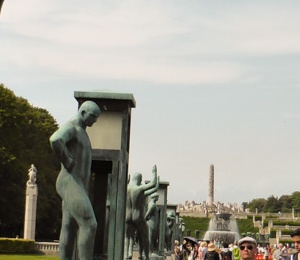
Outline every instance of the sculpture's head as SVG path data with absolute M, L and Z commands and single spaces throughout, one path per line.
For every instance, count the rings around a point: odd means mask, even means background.
M 155 192 L 155 193 L 152 194 L 151 197 L 152 198 L 156 201 L 158 200 L 159 196 L 159 194 Z
M 172 211 L 171 211 L 167 213 L 167 219 L 170 220 L 175 220 L 175 213 Z
M 92 101 L 85 101 L 80 107 L 78 113 L 79 114 L 84 125 L 91 127 L 97 120 L 97 119 L 100 115 L 100 109 L 96 103 Z
M 138 172 L 134 173 L 132 180 L 132 181 L 138 185 L 138 186 L 141 185 L 142 179 L 142 174 Z

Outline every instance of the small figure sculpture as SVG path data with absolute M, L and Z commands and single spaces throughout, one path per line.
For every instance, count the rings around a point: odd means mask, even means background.
M 29 180 L 27 182 L 27 186 L 35 186 L 36 184 L 36 178 L 37 170 L 35 166 L 33 165 L 35 164 L 31 164 L 31 166 L 29 170 L 28 169 Z
M 143 259 L 141 254 L 144 252 L 146 260 L 150 259 L 149 258 L 149 245 L 148 228 L 144 214 L 145 204 L 145 198 L 153 193 L 158 189 L 159 183 L 159 179 L 157 176 L 157 169 L 155 165 L 152 170 L 153 176 L 152 180 L 149 183 L 142 185 L 142 173 L 135 173 L 130 181 L 128 185 L 127 192 L 126 212 L 125 227 L 125 245 L 124 243 L 125 250 L 124 255 L 125 259 L 132 259 L 135 233 L 136 232 L 139 245 L 139 259 Z
M 148 204 L 148 208 L 145 217 L 146 220 L 148 225 L 149 235 L 149 248 L 150 254 L 151 254 L 158 250 L 158 240 L 159 228 L 160 210 L 156 203 L 159 197 L 158 192 L 157 194 L 156 192 L 151 195 L 151 199 L 149 203 Z
M 183 222 L 183 218 L 179 218 L 179 233 L 178 240 L 181 241 L 182 241 L 184 232 L 185 232 L 185 223 Z
M 61 162 L 61 170 L 58 176 L 56 184 L 56 189 L 62 200 L 62 224 L 59 242 L 60 260 L 66 260 L 73 259 L 76 238 L 77 238 L 78 256 L 79 260 L 92 260 L 93 257 L 94 243 L 97 225 L 94 211 L 88 196 L 88 192 L 91 169 L 92 156 L 90 140 L 86 132 L 86 127 L 91 127 L 97 120 L 100 114 L 100 110 L 96 103 L 89 101 L 85 101 L 79 109 L 75 117 L 57 130 L 50 138 L 50 143 L 53 150 Z
M 167 250 L 171 250 L 172 237 L 173 233 L 173 228 L 175 219 L 175 215 L 173 211 L 171 211 L 167 213 L 167 220 L 166 225 L 165 238 L 166 246 Z

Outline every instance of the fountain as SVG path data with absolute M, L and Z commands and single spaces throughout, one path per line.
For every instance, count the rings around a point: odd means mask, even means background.
M 235 218 L 229 213 L 217 213 L 212 216 L 212 217 L 209 223 L 209 227 L 207 232 L 205 233 L 204 240 L 206 240 L 213 241 L 211 240 L 217 241 L 221 244 L 225 242 L 229 244 L 233 244 L 235 240 L 236 241 L 240 239 L 240 236 L 238 232 L 238 229 Z

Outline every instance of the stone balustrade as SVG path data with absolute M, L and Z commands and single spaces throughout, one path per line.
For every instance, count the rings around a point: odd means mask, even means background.
M 281 230 L 291 230 L 291 231 L 295 230 L 298 226 L 283 225 L 272 225 L 273 230 L 274 229 Z
M 50 252 L 54 252 L 54 253 L 59 251 L 59 243 L 55 242 L 35 242 L 35 249 L 38 251 L 47 252 L 52 251 Z

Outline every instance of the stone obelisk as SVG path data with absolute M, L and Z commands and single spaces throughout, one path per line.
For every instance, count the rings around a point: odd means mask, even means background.
M 211 206 L 214 201 L 214 165 L 212 164 L 210 165 L 209 180 L 209 185 L 208 200 L 207 204 Z
M 24 225 L 24 239 L 28 239 L 35 240 L 36 215 L 37 205 L 38 188 L 36 182 L 36 178 L 37 170 L 33 164 L 32 164 L 30 169 L 28 170 L 29 180 L 27 181 L 26 194 L 25 214 Z

